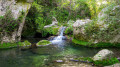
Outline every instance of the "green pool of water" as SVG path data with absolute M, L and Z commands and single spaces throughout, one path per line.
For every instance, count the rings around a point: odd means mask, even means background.
M 74 46 L 72 45 L 74 44 L 69 41 L 61 40 L 63 41 L 56 42 L 58 41 L 54 41 L 53 44 L 49 45 L 50 46 L 45 46 L 33 49 L 29 49 L 29 50 L 22 51 L 18 48 L 9 49 L 5 50 L 0 50 L 0 67 L 53 67 L 52 65 L 56 64 L 53 62 L 56 60 L 60 60 L 66 57 L 72 58 L 77 57 L 92 57 L 101 49 L 96 48 L 98 49 L 93 48 L 81 47 L 83 46 L 79 47 Z
M 56 60 L 59 60 L 65 57 L 83 57 L 81 56 L 86 57 L 92 57 L 100 50 L 98 49 L 89 48 L 83 47 L 76 47 L 72 45 L 74 43 L 70 43 L 72 42 L 62 40 L 61 42 L 55 42 L 55 43 L 48 46 L 41 47 L 33 49 L 29 49 L 29 50 L 22 51 L 18 48 L 9 49 L 5 50 L 0 50 L 0 67 L 46 67 L 44 66 L 51 67 L 48 65 L 53 64 L 54 64 L 55 59 Z

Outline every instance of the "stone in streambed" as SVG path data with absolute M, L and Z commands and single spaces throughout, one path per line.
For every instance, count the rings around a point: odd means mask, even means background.
M 56 60 L 55 62 L 59 63 L 63 63 L 63 60 Z
M 102 60 L 114 57 L 113 52 L 107 49 L 102 49 L 104 50 L 99 51 L 93 58 L 94 61 L 101 60 L 102 62 Z

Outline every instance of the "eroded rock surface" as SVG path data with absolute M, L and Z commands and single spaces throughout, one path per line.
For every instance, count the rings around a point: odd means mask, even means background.
M 23 12 L 25 13 L 23 17 L 22 19 L 21 17 L 21 22 L 17 24 L 20 25 L 13 31 L 9 33 L 11 34 L 9 34 L 5 31 L 6 32 L 3 31 L 0 35 L 1 38 L 0 39 L 1 43 L 6 42 L 17 42 L 21 40 L 21 35 L 22 31 L 25 21 L 26 16 L 31 6 L 31 4 L 33 1 L 34 0 L 29 0 L 29 4 L 27 1 L 21 2 L 23 1 L 18 2 L 18 0 L 0 0 L 0 16 L 4 16 L 8 11 L 11 11 L 12 17 L 17 20 L 20 16 L 22 11 Z M 0 22 L 0 24 L 2 23 L 6 23 L 4 22 Z
M 94 61 L 99 60 L 101 60 L 111 58 L 114 56 L 112 51 L 111 51 L 107 49 L 102 49 L 104 50 L 99 51 L 93 58 Z

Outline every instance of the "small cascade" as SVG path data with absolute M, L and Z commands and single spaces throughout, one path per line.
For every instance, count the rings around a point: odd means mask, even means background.
M 64 30 L 65 32 L 65 27 L 62 27 L 61 31 L 60 29 L 60 33 L 59 36 L 63 36 Z
M 53 42 L 58 41 L 62 41 L 65 37 L 64 38 L 63 34 L 65 30 L 65 27 L 62 27 L 60 30 L 59 36 L 55 37 L 52 41 Z

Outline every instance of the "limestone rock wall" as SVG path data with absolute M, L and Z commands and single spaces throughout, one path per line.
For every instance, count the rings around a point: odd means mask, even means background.
M 13 32 L 12 31 L 10 36 L 7 32 L 2 32 L 0 35 L 1 38 L 0 39 L 1 43 L 6 42 L 17 42 L 21 40 L 21 35 L 22 31 L 25 21 L 26 16 L 30 8 L 33 1 L 34 0 L 29 0 L 25 1 L 21 0 L 22 1 L 16 0 L 0 0 L 0 16 L 4 16 L 8 10 L 10 10 L 12 15 L 14 19 L 18 19 L 20 16 L 22 11 L 25 13 L 23 18 L 22 19 L 22 20 L 19 24 L 18 22 L 19 26 L 18 25 L 17 30 L 16 28 Z M 5 22 L 0 22 L 0 23 L 4 23 Z
M 120 16 L 120 12 L 119 14 L 120 10 L 120 5 L 111 5 L 107 7 L 101 10 L 102 11 L 98 14 L 97 19 L 90 21 L 91 22 L 84 20 L 85 21 L 81 20 L 77 21 L 73 24 L 74 32 L 73 30 L 74 34 L 74 37 L 79 40 L 91 42 L 96 43 L 102 42 L 111 43 L 120 43 L 120 18 L 119 20 Z

